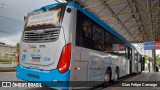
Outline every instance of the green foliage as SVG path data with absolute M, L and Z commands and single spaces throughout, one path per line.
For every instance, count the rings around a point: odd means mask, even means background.
M 145 63 L 148 63 L 149 61 L 149 56 L 145 55 L 144 54 L 145 59 Z
M 5 44 L 6 43 L 0 42 L 0 44 L 5 45 Z
M 160 64 L 160 55 L 157 55 L 156 58 L 156 62 Z
M 160 55 L 157 55 L 156 57 L 156 61 L 157 65 L 159 65 L 160 67 Z M 149 56 L 145 55 L 144 54 L 145 59 L 145 63 L 149 63 Z
M 0 58 L 0 62 L 16 62 L 18 61 L 14 58 Z
M 19 43 L 17 43 L 16 46 L 16 52 L 14 52 L 13 56 L 16 56 L 17 58 L 19 51 Z

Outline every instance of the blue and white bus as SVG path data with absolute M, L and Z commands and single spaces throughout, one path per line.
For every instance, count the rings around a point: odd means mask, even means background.
M 129 74 L 141 72 L 139 68 L 140 66 L 140 61 L 139 64 L 137 59 L 136 61 L 135 54 L 136 50 L 126 39 L 109 26 L 94 15 L 85 10 L 76 4 L 71 2 L 67 3 L 58 3 L 46 6 L 29 13 L 25 21 L 24 29 L 22 35 L 20 44 L 19 59 L 19 64 L 17 67 L 17 78 L 22 80 L 34 82 L 41 81 L 51 81 L 55 82 L 68 81 L 66 82 L 73 81 L 100 81 L 104 82 L 113 80 L 117 82 L 118 78 Z

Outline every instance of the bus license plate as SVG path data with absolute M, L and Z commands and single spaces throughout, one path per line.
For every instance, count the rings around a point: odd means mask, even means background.
M 42 57 L 32 57 L 31 61 L 34 62 L 40 62 L 40 58 Z

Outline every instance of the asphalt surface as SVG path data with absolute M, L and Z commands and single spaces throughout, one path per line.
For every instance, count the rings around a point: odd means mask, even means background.
M 100 88 L 103 90 L 160 90 L 160 87 L 141 87 L 142 85 L 142 83 L 146 83 L 150 82 L 150 84 L 155 84 L 156 86 L 156 81 L 160 81 L 160 73 L 158 72 L 153 72 L 155 73 L 152 72 L 150 73 L 142 73 L 133 77 L 130 78 L 121 82 L 117 83 L 110 87 L 104 88 Z M 127 82 L 128 83 L 129 81 L 130 85 L 133 81 L 135 85 L 135 83 L 141 84 L 141 86 L 139 87 L 136 86 L 132 87 L 134 86 L 130 87 L 125 86 L 123 87 L 117 87 L 118 85 L 121 86 L 122 86 L 122 82 L 125 82 L 123 83 Z M 116 87 L 114 87 L 115 85 Z
M 1 61 L 0 66 L 0 72 L 15 72 L 16 70 L 15 66 L 11 65 L 13 64 L 5 63 L 4 65 Z
M 22 80 L 18 80 L 16 77 L 16 72 L 0 72 L 0 81 L 9 81 L 7 82 L 12 81 L 20 81 Z M 54 90 L 50 88 L 31 88 L 25 87 L 27 88 L 13 87 L 0 87 L 0 90 Z M 2 83 L 1 82 L 1 84 L 2 84 Z
M 96 88 L 93 89 L 95 90 L 160 90 L 160 87 L 117 87 L 118 85 L 121 86 L 123 85 L 121 85 L 123 81 L 145 81 L 143 82 L 148 81 L 160 81 L 160 73 L 156 73 L 156 72 L 154 73 L 142 73 L 138 75 L 134 76 L 131 77 L 117 83 L 110 85 L 112 86 L 107 87 L 103 88 L 105 87 L 100 86 Z M 21 81 L 17 79 L 15 75 L 17 74 L 14 72 L 0 72 L 0 81 Z M 35 88 L 25 88 L 13 87 L 15 88 L 11 87 L 12 88 L 4 87 L 0 87 L 0 90 L 54 90 L 50 88 L 39 88 L 41 87 Z

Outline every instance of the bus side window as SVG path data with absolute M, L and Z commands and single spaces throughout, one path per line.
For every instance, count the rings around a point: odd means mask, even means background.
M 78 46 L 86 48 L 92 49 L 92 21 L 82 13 L 79 11 L 77 11 L 77 23 L 76 30 L 77 28 L 76 33 L 76 46 Z
M 107 52 L 112 52 L 112 43 L 110 41 L 112 40 L 109 40 L 111 36 L 111 34 L 109 34 L 106 30 L 105 32 L 105 38 L 104 42 L 105 40 L 104 45 L 104 50 Z
M 83 47 L 87 48 L 92 49 L 92 34 L 93 30 L 92 25 L 93 27 L 92 22 L 88 17 L 83 16 L 82 30 L 82 47 Z M 81 19 L 82 19 L 82 18 L 81 17 Z
M 104 49 L 104 29 L 99 26 L 96 24 L 94 24 L 93 29 L 93 48 L 96 50 L 103 51 Z
M 82 22 L 83 24 L 81 17 L 82 19 L 82 15 L 78 10 L 77 14 L 77 18 L 76 29 L 76 46 L 83 46 L 81 45 L 82 43 Z
M 77 28 L 76 33 L 76 45 L 79 46 L 86 48 L 92 49 L 94 50 L 103 51 L 117 55 L 120 55 L 125 57 L 126 55 L 125 48 L 126 48 L 124 43 L 114 35 L 108 31 L 103 28 L 99 25 L 95 23 L 94 22 L 94 21 L 89 18 L 79 11 L 77 13 L 77 25 L 76 30 Z
M 83 31 L 83 37 L 88 39 L 92 39 L 92 26 L 93 26 L 91 21 L 87 18 L 85 18 L 87 19 L 83 18 L 83 25 L 82 23 Z
M 104 42 L 105 40 L 105 45 L 104 46 L 105 52 L 109 52 L 109 53 L 118 55 L 125 56 L 126 55 L 125 48 L 125 44 L 119 39 L 111 33 L 107 31 L 105 31 L 105 38 Z

